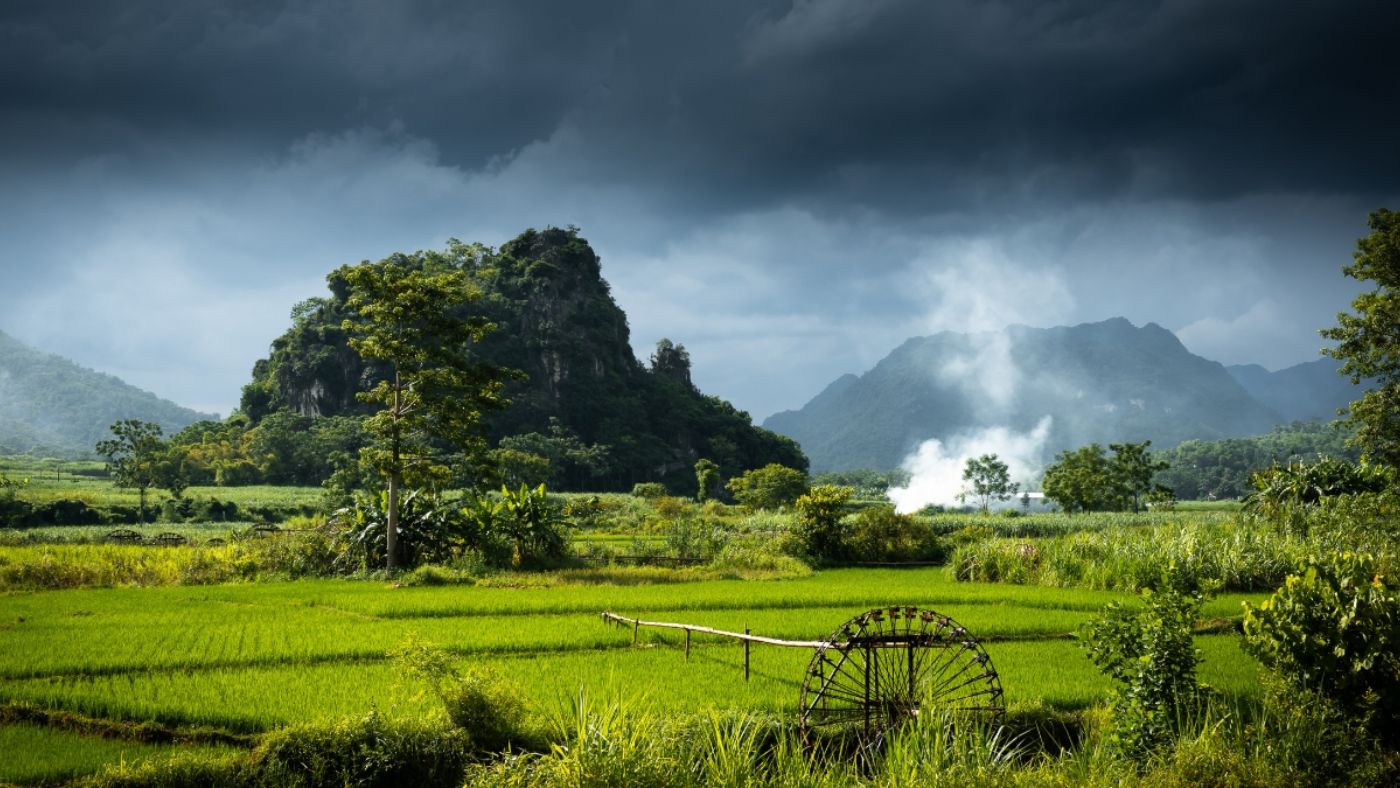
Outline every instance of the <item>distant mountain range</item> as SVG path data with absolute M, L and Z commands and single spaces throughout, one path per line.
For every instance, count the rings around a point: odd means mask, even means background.
M 169 434 L 199 420 L 218 417 L 187 409 L 130 385 L 113 376 L 87 369 L 59 356 L 35 350 L 0 331 L 0 454 L 33 454 L 57 456 L 92 456 L 96 442 L 110 436 L 109 426 L 116 421 L 129 418 L 159 423 Z
M 1122 317 L 1101 322 L 1043 329 L 1015 325 L 1000 332 L 973 334 L 947 332 L 907 340 L 865 374 L 841 376 L 799 410 L 774 413 L 763 426 L 799 441 L 816 472 L 861 468 L 894 469 L 927 438 L 951 440 L 995 425 L 1029 433 L 1045 415 L 1054 420 L 1043 450 L 1045 460 L 1058 451 L 1094 442 L 1153 441 L 1154 448 L 1167 448 L 1189 439 L 1209 439 L 1265 433 L 1276 425 L 1301 419 L 1333 417 L 1337 408 L 1355 398 L 1356 388 L 1336 373 L 1336 363 L 1326 359 L 1271 373 L 1258 366 L 1227 367 L 1190 353 L 1170 331 L 1152 323 L 1138 328 Z
M 1338 372 L 1342 362 L 1326 357 L 1313 361 L 1299 364 L 1274 372 L 1255 364 L 1230 366 L 1226 369 L 1250 395 L 1280 415 L 1285 422 L 1337 418 L 1337 409 L 1356 399 L 1361 394 L 1357 386 Z

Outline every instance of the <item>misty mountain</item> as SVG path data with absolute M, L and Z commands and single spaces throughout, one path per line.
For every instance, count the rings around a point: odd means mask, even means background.
M 800 409 L 773 414 L 763 426 L 798 440 L 817 472 L 859 468 L 892 469 L 929 437 L 947 441 L 998 425 L 1028 434 L 1045 415 L 1054 419 L 1041 458 L 1091 442 L 1153 441 L 1154 447 L 1167 448 L 1189 439 L 1212 439 L 1263 433 L 1281 421 L 1280 415 L 1248 393 L 1222 365 L 1190 353 L 1170 331 L 1151 323 L 1139 328 L 1121 317 L 1101 322 L 1043 329 L 1015 325 L 999 332 L 972 334 L 946 332 L 907 340 L 862 376 L 843 375 Z
M 96 442 L 110 436 L 109 425 L 121 419 L 136 419 L 159 423 L 169 434 L 202 419 L 218 418 L 179 406 L 126 383 L 116 377 L 84 368 L 62 357 L 30 348 L 0 331 L 0 454 L 28 453 L 64 456 L 92 455 Z
M 1255 398 L 1278 413 L 1285 422 L 1319 419 L 1330 420 L 1337 417 L 1337 410 L 1359 397 L 1364 389 L 1337 372 L 1343 362 L 1325 357 L 1314 361 L 1298 364 L 1272 373 L 1258 364 L 1228 366 L 1227 370 L 1241 386 Z

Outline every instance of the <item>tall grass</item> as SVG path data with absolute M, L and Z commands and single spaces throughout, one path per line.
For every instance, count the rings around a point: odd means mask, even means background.
M 1133 591 L 1147 586 L 1160 575 L 1161 568 L 1173 562 L 1188 579 L 1218 581 L 1224 590 L 1249 591 L 1276 588 L 1312 547 L 1306 540 L 1271 529 L 1241 525 L 1190 524 L 1080 532 L 1031 542 L 1008 539 L 993 539 L 959 545 L 949 563 L 952 574 L 960 580 Z

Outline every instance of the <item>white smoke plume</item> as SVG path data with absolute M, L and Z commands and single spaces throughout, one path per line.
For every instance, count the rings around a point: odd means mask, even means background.
M 1018 433 L 1000 425 L 950 439 L 947 444 L 935 438 L 924 441 L 917 451 L 904 460 L 903 467 L 912 474 L 909 484 L 901 488 L 890 488 L 888 495 L 898 511 L 904 513 L 912 512 L 930 504 L 953 506 L 962 505 L 957 496 L 965 489 L 962 475 L 967 459 L 993 453 L 1008 465 L 1011 481 L 1020 483 L 1023 489 L 1035 482 L 1040 474 L 1042 452 L 1052 424 L 1052 418 L 1045 415 L 1029 433 Z
M 1013 405 L 1017 390 L 1023 382 L 1006 328 L 1010 324 L 1053 325 L 1063 322 L 1073 310 L 1074 298 L 1059 269 L 1052 266 L 1033 267 L 1014 261 L 1003 244 L 986 240 L 954 241 L 929 249 L 914 263 L 914 292 L 922 293 L 933 305 L 924 318 L 924 330 L 934 332 L 947 330 L 968 334 L 971 343 L 967 353 L 950 358 L 938 369 L 929 371 L 941 381 L 954 381 L 968 397 L 981 402 L 1000 418 Z

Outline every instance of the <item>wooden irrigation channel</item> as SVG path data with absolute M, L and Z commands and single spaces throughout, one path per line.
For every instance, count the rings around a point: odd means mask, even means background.
M 744 674 L 746 682 L 750 677 L 750 643 L 759 643 L 781 647 L 814 649 L 828 647 L 832 645 L 829 641 L 818 640 L 810 641 L 795 641 L 752 635 L 746 626 L 745 632 L 741 633 L 697 625 L 669 622 L 655 622 L 626 617 L 605 610 L 601 615 L 604 621 L 620 625 L 631 625 L 633 629 L 633 643 L 637 643 L 640 627 L 679 629 L 685 631 L 685 658 L 689 660 L 692 631 L 739 640 L 744 642 Z
M 1005 709 L 999 675 L 976 638 L 946 615 L 913 606 L 896 605 L 871 609 L 848 620 L 824 640 L 790 640 L 754 635 L 747 628 L 742 633 L 687 623 L 647 621 L 605 611 L 600 614 L 605 623 L 633 628 L 633 644 L 637 644 L 641 627 L 684 630 L 687 661 L 694 632 L 742 641 L 744 648 L 744 680 L 750 679 L 750 646 L 755 643 L 786 648 L 805 648 L 815 652 L 802 681 L 798 704 L 798 722 L 808 742 L 817 734 L 853 731 L 867 744 L 878 742 L 888 730 L 918 715 L 921 707 L 929 705 L 948 712 L 1000 716 Z

